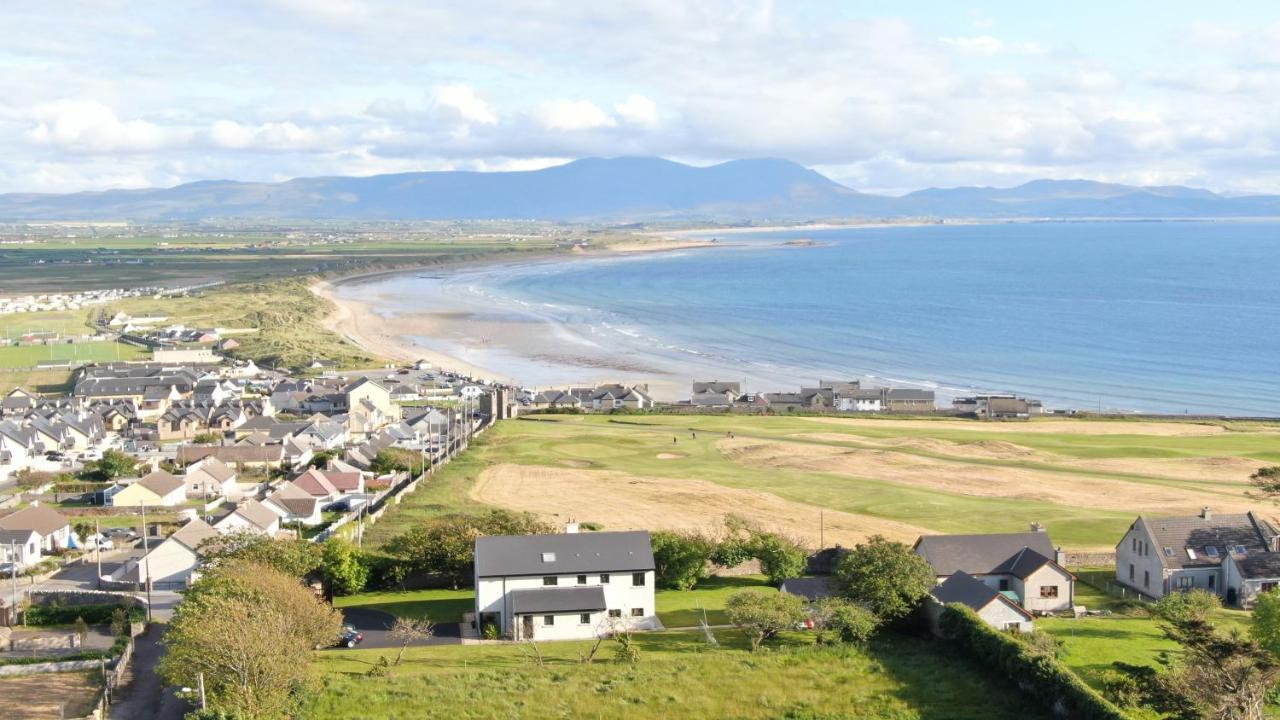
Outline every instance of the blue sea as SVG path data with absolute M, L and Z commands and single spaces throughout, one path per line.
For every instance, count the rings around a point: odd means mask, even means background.
M 1053 408 L 1280 416 L 1280 223 L 1181 222 L 1045 223 L 788 230 L 717 238 L 723 247 L 615 258 L 548 262 L 485 268 L 445 277 L 404 277 L 384 283 L 400 283 L 401 310 L 415 307 L 416 299 L 466 295 L 489 321 L 506 314 L 527 324 L 541 322 L 578 357 L 599 350 L 594 378 L 606 372 L 610 356 L 626 360 L 629 373 L 653 371 L 682 386 L 688 379 L 743 379 L 753 391 L 791 390 L 819 379 L 860 378 L 874 384 L 935 388 L 943 398 L 977 390 L 1011 391 L 1042 399 Z M 556 381 L 560 364 L 545 351 L 528 353 L 490 338 L 485 360 L 508 366 L 487 368 L 510 375 L 531 374 L 539 385 Z M 814 241 L 808 246 L 783 245 L 798 239 Z

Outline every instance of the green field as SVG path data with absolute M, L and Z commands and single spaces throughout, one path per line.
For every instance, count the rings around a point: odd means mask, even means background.
M 746 512 L 734 502 L 742 491 L 788 503 L 782 510 L 754 518 L 764 525 L 794 523 L 797 515 L 807 517 L 805 529 L 816 536 L 819 510 L 840 512 L 853 535 L 861 525 L 874 532 L 886 521 L 905 524 L 898 537 L 909 541 L 922 531 L 948 533 L 1022 531 L 1033 521 L 1046 524 L 1055 542 L 1070 548 L 1111 548 L 1137 514 L 1190 514 L 1206 504 L 1226 512 L 1253 507 L 1245 493 L 1249 472 L 1280 460 L 1280 433 L 1275 425 L 1231 424 L 1222 426 L 1089 420 L 998 424 L 958 421 L 827 421 L 821 418 L 708 415 L 536 416 L 499 423 L 478 440 L 474 447 L 387 514 L 365 537 L 377 546 L 415 523 L 444 513 L 482 508 L 472 494 L 482 473 L 498 466 L 535 469 L 542 475 L 495 497 L 513 509 L 535 509 L 556 522 L 568 516 L 604 522 L 607 530 L 647 526 L 687 511 L 699 499 L 684 494 L 690 481 L 724 489 L 707 501 L 708 527 L 724 512 Z M 589 490 L 604 482 L 616 489 L 616 504 L 577 503 L 573 492 Z M 665 496 L 629 496 L 640 483 L 659 483 L 680 500 L 664 508 Z M 749 446 L 768 447 L 778 455 L 762 459 L 740 449 Z
M 365 608 L 385 612 L 398 617 L 425 618 L 437 623 L 461 622 L 464 613 L 474 610 L 474 592 L 470 589 L 455 590 L 443 589 L 421 589 L 400 591 L 371 591 L 348 596 L 335 597 L 333 605 L 338 608 Z
M 394 651 L 366 650 L 320 652 L 321 689 L 303 709 L 303 716 L 362 719 L 457 718 L 712 718 L 878 718 L 900 720 L 975 720 L 1048 717 L 1021 703 L 1016 692 L 996 685 L 968 662 L 941 654 L 935 644 L 914 638 L 894 636 L 878 639 L 867 649 L 813 646 L 809 636 L 795 634 L 774 648 L 752 654 L 737 630 L 716 630 L 719 648 L 708 648 L 701 633 L 661 633 L 636 635 L 641 657 L 636 666 L 614 663 L 607 645 L 592 664 L 580 664 L 579 654 L 588 651 L 589 642 L 542 643 L 543 667 L 527 659 L 529 648 L 511 644 L 409 648 L 403 665 L 391 668 L 387 679 L 364 676 L 381 655 L 394 658 Z
M 81 342 L 72 344 L 68 343 L 58 343 L 46 345 L 32 345 L 0 347 L 0 369 L 11 368 L 31 368 L 42 362 L 56 361 L 85 362 L 103 362 L 121 360 L 134 360 L 149 357 L 149 352 L 135 346 L 114 342 Z

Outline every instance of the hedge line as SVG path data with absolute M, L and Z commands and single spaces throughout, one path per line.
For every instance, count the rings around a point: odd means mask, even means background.
M 968 653 L 978 664 L 996 669 L 1045 708 L 1051 708 L 1060 715 L 1079 720 L 1129 720 L 1128 716 L 1090 687 L 1053 657 L 1037 652 L 1014 637 L 990 626 L 968 607 L 952 603 L 944 609 L 940 621 L 940 628 L 944 636 Z
M 33 626 L 66 625 L 75 623 L 78 618 L 82 618 L 88 625 L 99 625 L 112 623 L 113 612 L 124 605 L 114 603 L 108 604 L 67 605 L 45 606 L 33 605 L 24 612 L 25 624 Z M 145 617 L 145 612 L 139 607 L 129 607 L 129 621 L 142 621 Z

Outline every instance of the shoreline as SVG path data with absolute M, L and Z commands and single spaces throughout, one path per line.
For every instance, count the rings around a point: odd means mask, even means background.
M 339 296 L 339 288 L 396 276 L 432 271 L 458 272 L 491 266 L 517 266 L 563 259 L 573 261 L 579 260 L 619 258 L 676 251 L 732 247 L 725 243 L 701 239 L 668 238 L 664 235 L 654 234 L 597 248 L 578 248 L 561 252 L 538 253 L 517 257 L 501 254 L 449 260 L 434 264 L 356 272 L 332 278 L 319 278 L 308 284 L 308 291 L 330 304 L 331 310 L 321 321 L 322 326 L 376 358 L 391 361 L 428 361 L 435 370 L 460 373 L 484 381 L 507 384 L 520 384 L 520 380 L 449 353 L 434 350 L 412 341 L 404 327 L 406 316 L 388 318 L 377 313 L 370 302 Z M 423 323 L 424 327 L 417 335 L 429 335 L 442 329 L 437 317 L 456 313 L 456 308 L 428 307 L 413 315 L 412 320 Z

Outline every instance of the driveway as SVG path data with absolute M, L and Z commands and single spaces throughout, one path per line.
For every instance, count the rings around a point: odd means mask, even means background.
M 47 590 L 59 591 L 98 590 L 97 563 L 91 562 L 74 562 L 66 566 L 55 575 L 44 582 L 18 588 L 23 592 Z M 153 619 L 167 621 L 171 618 L 174 609 L 182 597 L 179 593 L 169 590 L 152 590 L 151 595 Z M 105 553 L 102 565 L 104 574 L 108 575 L 135 551 L 124 550 L 111 553 Z M 147 600 L 147 593 L 145 591 L 136 593 L 122 592 L 116 594 L 132 595 L 143 600 Z M 112 561 L 106 560 L 108 556 L 114 557 Z
M 163 647 L 160 643 L 164 626 L 151 623 L 144 633 L 135 639 L 135 649 L 123 682 L 114 692 L 108 716 L 111 720 L 181 720 L 191 709 L 186 702 L 177 697 L 171 688 L 166 688 L 156 672 L 156 667 L 163 654 Z
M 343 610 L 345 622 L 364 634 L 364 639 L 358 647 L 380 649 L 400 647 L 400 642 L 391 637 L 389 631 L 396 619 L 392 614 L 366 608 L 349 608 Z M 461 623 L 438 623 L 435 627 L 434 635 L 425 641 L 410 643 L 410 646 L 461 644 Z

